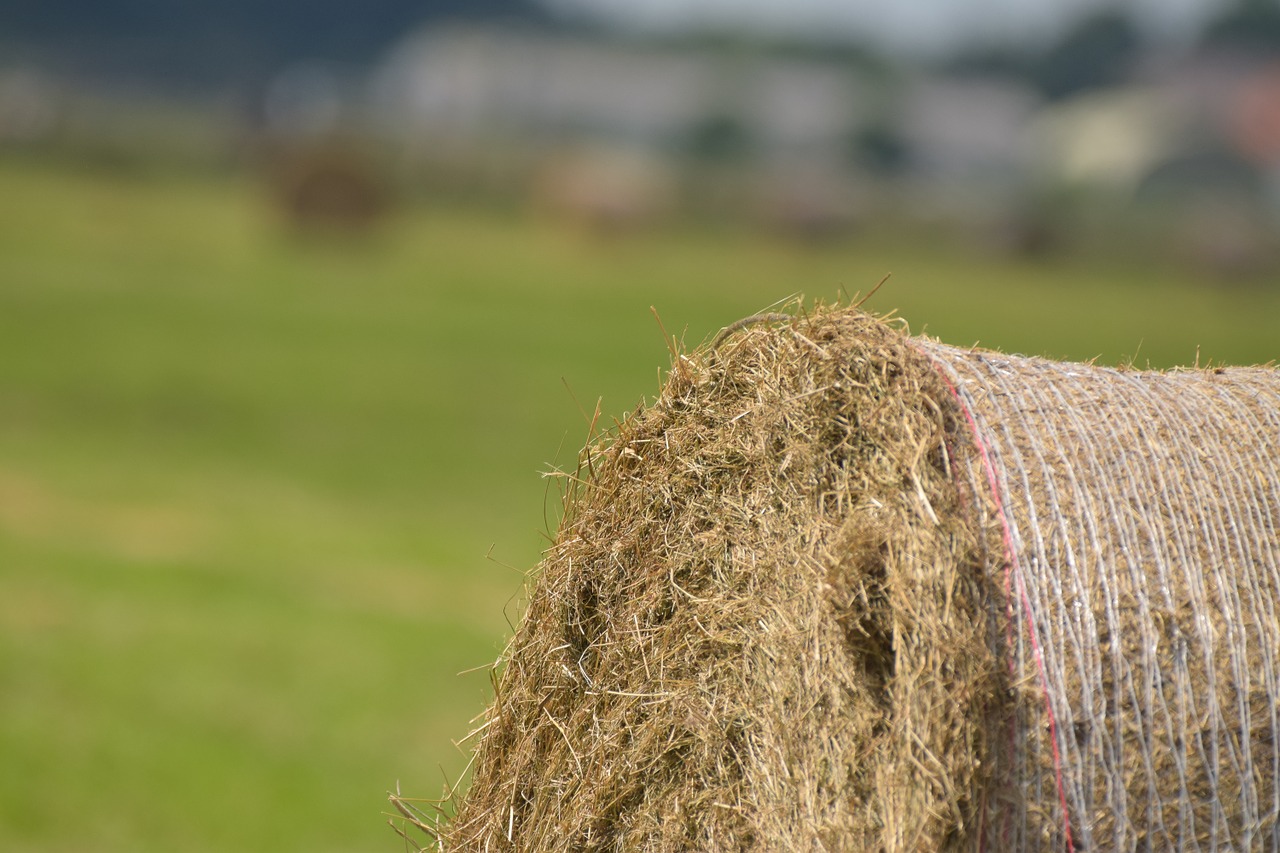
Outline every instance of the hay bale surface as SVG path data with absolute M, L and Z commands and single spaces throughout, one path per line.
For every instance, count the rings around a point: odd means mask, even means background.
M 1096 368 L 962 350 L 907 335 L 856 310 L 819 310 L 781 324 L 748 326 L 674 365 L 661 396 L 583 454 L 557 538 L 540 567 L 527 613 L 508 650 L 492 706 L 480 728 L 473 782 L 439 841 L 445 850 L 1032 850 L 1245 849 L 1276 844 L 1280 550 L 1280 373 L 1262 368 L 1154 373 Z

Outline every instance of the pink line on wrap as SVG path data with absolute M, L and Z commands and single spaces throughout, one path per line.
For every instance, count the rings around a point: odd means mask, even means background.
M 1035 628 L 1031 605 L 1019 565 L 1011 528 L 1002 498 L 997 475 L 988 449 L 972 413 L 944 368 L 932 354 L 918 349 L 928 359 L 944 382 L 964 417 L 979 453 L 982 465 L 1001 526 L 1005 560 L 1005 575 L 1004 579 L 1011 647 L 1012 643 L 1013 609 L 1012 584 L 1016 578 L 1019 597 L 1026 615 L 1026 629 L 1045 698 L 1045 709 L 1049 730 L 1057 793 L 1063 817 L 1063 829 L 1068 853 L 1075 852 L 1064 788 L 1055 716 L 1049 699 L 1048 680 Z M 1010 663 L 1011 672 L 1015 664 L 1011 658 Z

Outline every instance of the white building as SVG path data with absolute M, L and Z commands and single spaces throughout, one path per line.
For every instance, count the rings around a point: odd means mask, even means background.
M 378 72 L 376 86 L 386 124 L 401 133 L 479 137 L 507 134 L 544 138 L 589 136 L 637 145 L 664 147 L 677 144 L 709 117 L 727 117 L 738 123 L 764 155 L 811 152 L 844 144 L 856 119 L 862 91 L 850 70 L 835 63 L 748 57 L 743 59 L 687 50 L 513 31 L 466 29 L 432 29 L 405 40 Z

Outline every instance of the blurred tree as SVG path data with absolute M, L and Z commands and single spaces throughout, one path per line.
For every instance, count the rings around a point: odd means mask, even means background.
M 78 73 L 121 73 L 154 78 L 185 78 L 216 83 L 242 78 L 246 73 L 260 75 L 299 60 L 365 61 L 374 57 L 396 38 L 416 25 L 449 18 L 538 20 L 543 15 L 533 0 L 365 0 L 359 4 L 338 0 L 140 0 L 3 0 L 0 4 L 0 48 L 37 56 Z
M 1032 63 L 1029 73 L 1032 81 L 1045 96 L 1052 99 L 1064 98 L 1086 90 L 1114 85 L 1124 81 L 1143 46 L 1137 26 L 1126 14 L 1116 11 L 1103 11 L 1087 17 L 1066 33 L 1063 38 L 1038 61 Z
M 751 131 L 740 117 L 726 111 L 710 113 L 692 125 L 687 134 L 684 147 L 686 154 L 696 161 L 730 163 L 744 160 L 751 151 L 753 143 Z
M 1033 55 L 1025 47 L 1008 43 L 992 42 L 973 45 L 963 45 L 955 52 L 945 56 L 937 67 L 937 71 L 944 76 L 972 76 L 1018 78 L 1024 79 L 1030 77 Z
M 1221 14 L 1207 23 L 1200 42 L 1206 48 L 1223 49 L 1270 55 L 1280 54 L 1280 6 L 1273 0 L 1239 0 Z
M 910 163 L 910 146 L 892 120 L 886 117 L 869 123 L 855 130 L 851 135 L 849 143 L 849 157 L 854 166 L 873 174 L 896 175 L 904 171 Z

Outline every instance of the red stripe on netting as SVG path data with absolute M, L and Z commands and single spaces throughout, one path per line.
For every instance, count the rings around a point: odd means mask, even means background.
M 1013 584 L 1016 579 L 1018 595 L 1026 615 L 1026 629 L 1045 699 L 1045 710 L 1048 724 L 1057 793 L 1063 817 L 1063 831 L 1068 853 L 1074 853 L 1075 849 L 1072 837 L 1061 764 L 1061 756 L 1058 746 L 1056 720 L 1049 697 L 1048 679 L 1036 633 L 1031 605 L 1017 557 L 1011 528 L 1003 501 L 998 479 L 988 446 L 982 436 L 974 416 L 944 368 L 931 354 L 921 350 L 943 381 L 962 414 L 979 453 L 981 463 L 1001 527 L 1005 561 L 1005 575 L 1004 579 L 1010 648 L 1012 648 L 1013 614 Z M 1015 665 L 1011 657 L 1009 664 L 1012 672 Z

